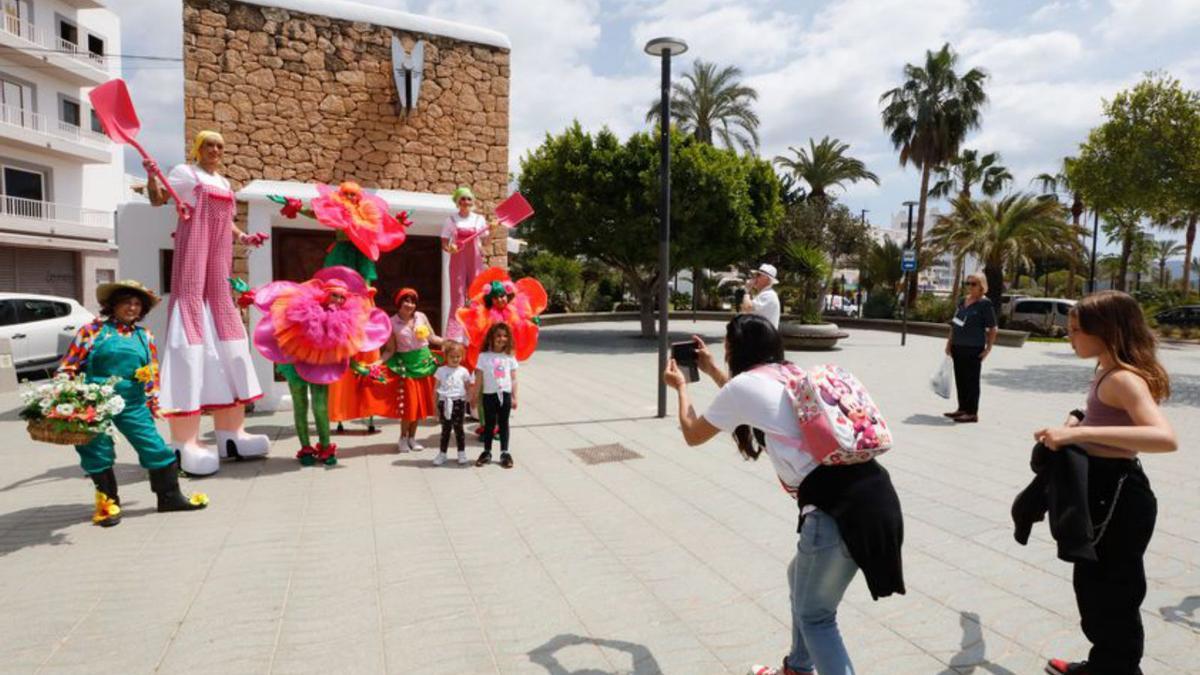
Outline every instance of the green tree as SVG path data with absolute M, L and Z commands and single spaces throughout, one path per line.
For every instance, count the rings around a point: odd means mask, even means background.
M 1104 214 L 1116 209 L 1126 221 L 1134 214 L 1185 229 L 1185 245 L 1190 253 L 1185 259 L 1182 287 L 1186 289 L 1189 284 L 1191 251 L 1195 241 L 1197 220 L 1200 216 L 1200 93 L 1183 89 L 1178 81 L 1163 73 L 1150 73 L 1130 90 L 1120 92 L 1112 101 L 1105 103 L 1105 122 L 1091 131 L 1068 175 L 1083 194 L 1085 201 Z
M 1169 260 L 1178 256 L 1186 254 L 1186 246 L 1175 240 L 1157 240 L 1154 246 L 1154 255 L 1157 260 L 1159 275 L 1159 286 L 1165 289 L 1167 285 L 1167 274 L 1166 265 Z
M 1081 227 L 1081 218 L 1084 211 L 1084 204 L 1079 190 L 1073 188 L 1067 173 L 1067 168 L 1074 158 L 1066 156 L 1059 171 L 1053 174 L 1041 173 L 1033 181 L 1039 184 L 1044 196 L 1058 200 L 1060 194 L 1065 192 L 1071 205 L 1069 211 L 1072 217 L 1072 224 L 1078 228 Z M 1075 287 L 1078 259 L 1073 257 L 1068 262 L 1068 270 L 1065 294 L 1067 298 L 1075 298 Z
M 659 172 L 658 142 L 648 134 L 639 133 L 622 142 L 608 129 L 589 135 L 576 123 L 557 136 L 548 135 L 542 144 L 521 161 L 521 190 L 535 208 L 535 215 L 523 229 L 530 244 L 561 256 L 581 256 L 600 261 L 618 271 L 639 300 L 643 335 L 654 335 L 653 313 L 658 276 L 695 265 L 722 267 L 758 256 L 765 250 L 782 216 L 777 178 L 766 161 L 706 145 L 679 133 L 672 133 L 672 213 L 674 224 L 671 240 L 672 270 L 659 270 L 657 263 Z
M 924 66 L 908 64 L 904 67 L 905 82 L 901 86 L 885 92 L 879 100 L 884 103 L 882 122 L 899 154 L 900 164 L 904 166 L 911 162 L 921 170 L 917 227 L 914 242 L 915 249 L 920 251 L 922 247 L 930 177 L 933 170 L 957 156 L 961 144 L 968 132 L 980 126 L 982 105 L 988 100 L 983 86 L 988 74 L 976 67 L 959 76 L 955 71 L 957 56 L 947 43 L 937 52 L 926 50 Z M 917 293 L 917 275 L 911 275 L 906 301 L 910 307 Z
M 546 251 L 528 250 L 511 257 L 510 266 L 514 278 L 529 276 L 537 278 L 546 289 L 549 303 L 548 312 L 568 312 L 579 311 L 583 302 L 583 262 L 574 258 L 556 255 Z
M 794 157 L 776 156 L 774 162 L 792 176 L 808 185 L 807 199 L 829 202 L 828 190 L 834 187 L 844 187 L 845 183 L 855 183 L 861 180 L 867 180 L 879 185 L 879 177 L 867 169 L 863 162 L 846 154 L 850 146 L 838 140 L 826 136 L 818 143 L 810 139 L 808 149 L 788 146 Z
M 964 149 L 946 164 L 935 169 L 936 181 L 929 191 L 929 197 L 940 198 L 956 195 L 970 200 L 973 187 L 977 185 L 985 196 L 991 197 L 1002 191 L 1012 180 L 1012 176 L 1008 169 L 1000 164 L 1000 155 L 995 152 L 986 154 L 980 157 L 976 149 Z M 962 268 L 965 260 L 962 255 L 955 255 L 952 279 L 952 303 L 957 304 L 961 291 Z
M 692 65 L 692 70 L 672 85 L 671 104 L 672 121 L 680 130 L 711 146 L 717 138 L 728 148 L 741 148 L 750 154 L 757 149 L 759 119 L 752 106 L 759 96 L 756 90 L 741 83 L 742 71 L 736 66 L 719 67 L 713 63 L 697 60 Z M 661 101 L 655 101 L 646 114 L 646 121 L 658 123 L 661 117 Z
M 1033 269 L 1036 256 L 1058 253 L 1064 249 L 1081 249 L 1078 232 L 1066 219 L 1066 210 L 1057 201 L 1042 199 L 1030 194 L 1016 193 L 995 201 L 954 198 L 950 214 L 940 217 L 930 233 L 930 244 L 936 250 L 949 251 L 957 255 L 973 255 L 982 262 L 988 285 L 988 295 L 997 306 L 1004 291 L 1004 273 L 1007 268 L 1016 271 L 1022 268 Z
M 902 251 L 900 245 L 885 236 L 882 242 L 871 242 L 865 254 L 860 260 L 860 285 L 869 292 L 881 289 L 894 293 L 898 292 L 903 276 L 901 267 L 902 259 Z
M 972 188 L 978 185 L 983 195 L 991 197 L 1001 192 L 1014 179 L 1007 168 L 999 163 L 1001 159 L 999 153 L 994 152 L 979 156 L 978 151 L 973 149 L 965 149 L 945 164 L 935 168 L 936 181 L 929 191 L 929 196 L 935 198 L 948 197 L 955 194 L 969 199 L 972 195 Z

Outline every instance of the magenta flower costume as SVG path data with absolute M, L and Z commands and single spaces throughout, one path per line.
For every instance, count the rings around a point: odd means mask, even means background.
M 383 347 L 392 332 L 391 323 L 386 313 L 375 307 L 373 300 L 375 290 L 367 286 L 361 275 L 347 267 L 335 266 L 319 270 L 312 279 L 302 284 L 286 281 L 273 282 L 252 292 L 253 302 L 264 314 L 254 331 L 254 345 L 261 354 L 277 364 L 279 372 L 287 379 L 293 398 L 294 420 L 302 447 L 296 458 L 309 466 L 319 460 L 329 465 L 336 463 L 336 447 L 329 440 L 328 386 L 343 377 L 357 354 Z M 310 390 L 319 440 L 317 447 L 310 444 L 307 418 Z

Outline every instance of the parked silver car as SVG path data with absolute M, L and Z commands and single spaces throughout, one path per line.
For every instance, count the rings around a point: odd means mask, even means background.
M 1074 300 L 1057 298 L 1038 298 L 1027 297 L 1014 300 L 1011 304 L 1010 321 L 1015 322 L 1027 322 L 1044 328 L 1057 327 L 1063 331 L 1067 330 L 1069 312 L 1076 303 Z
M 73 299 L 53 296 L 18 293 L 0 293 L 0 338 L 8 338 L 12 347 L 15 366 L 18 372 L 36 370 L 54 366 L 65 354 L 77 330 L 94 319 L 94 315 Z

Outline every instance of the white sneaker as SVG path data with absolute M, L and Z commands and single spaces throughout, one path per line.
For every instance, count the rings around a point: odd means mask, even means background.
M 407 442 L 406 444 L 406 439 L 402 438 L 397 444 L 397 453 L 405 454 L 409 452 L 409 448 Z
M 420 443 L 415 441 L 415 437 L 409 437 L 409 446 L 412 451 L 417 452 L 422 451 L 426 448 Z
M 445 453 L 439 452 L 432 461 L 433 466 L 442 466 L 447 460 L 447 454 Z
M 457 463 L 460 465 L 464 465 L 469 463 L 470 461 L 467 456 L 466 452 L 457 452 Z

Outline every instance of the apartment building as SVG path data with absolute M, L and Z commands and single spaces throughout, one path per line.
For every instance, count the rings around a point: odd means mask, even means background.
M 91 88 L 121 74 L 118 61 L 110 55 L 120 53 L 120 22 L 102 0 L 0 0 L 0 290 L 70 296 L 95 309 L 94 286 L 115 278 L 118 272 L 114 216 L 125 187 L 121 148 L 106 139 L 86 97 Z

